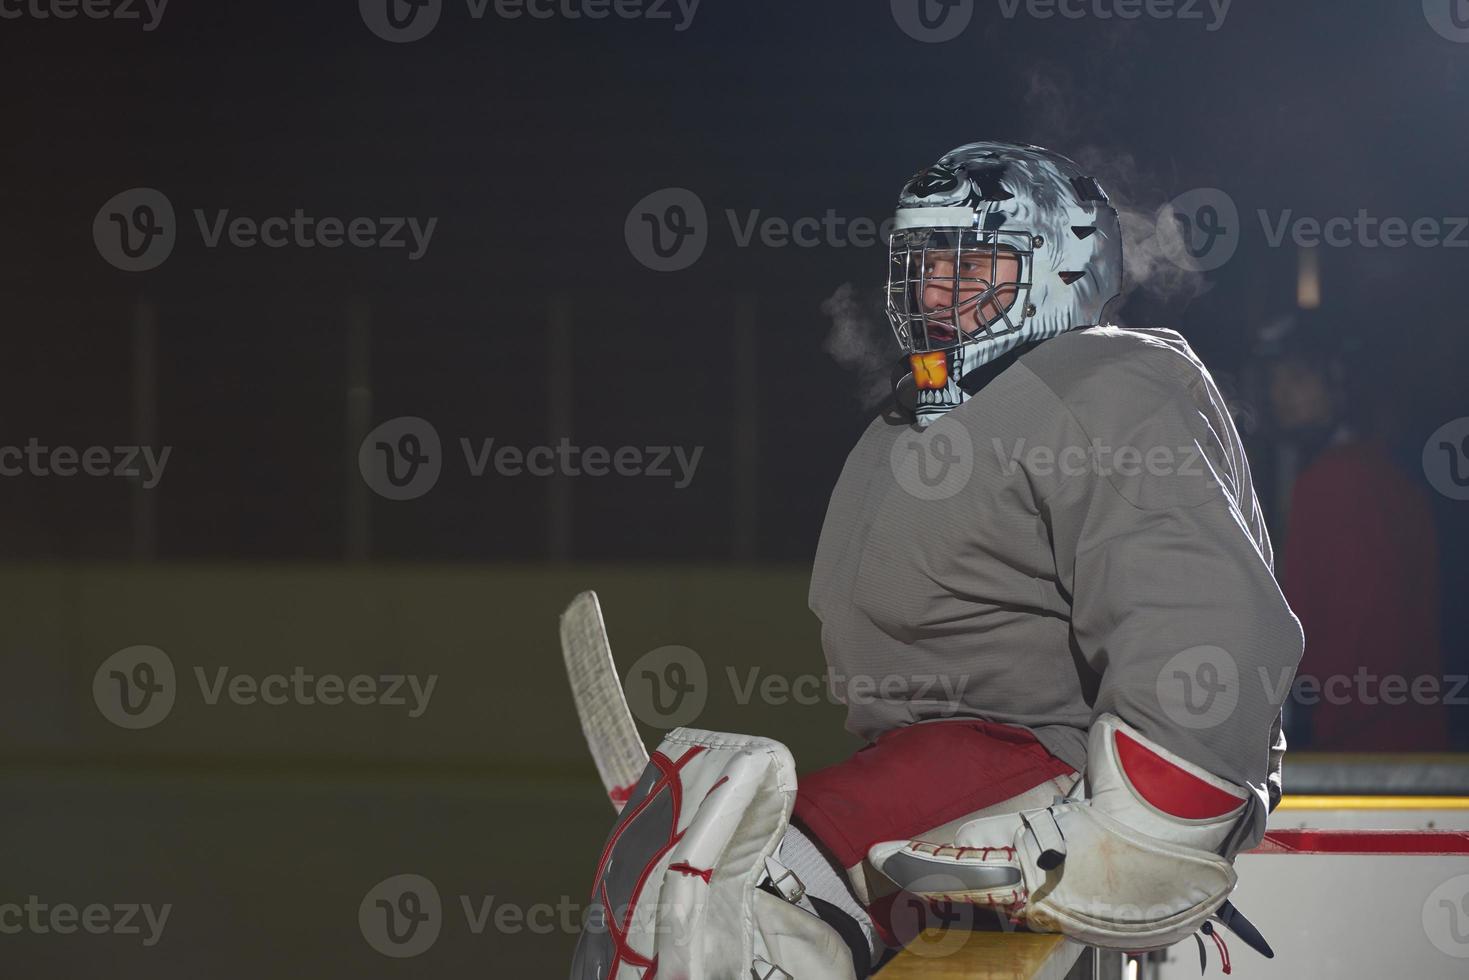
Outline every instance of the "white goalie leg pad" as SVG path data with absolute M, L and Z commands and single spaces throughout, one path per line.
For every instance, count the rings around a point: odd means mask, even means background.
M 1193 765 L 1152 742 L 1114 716 L 1104 714 L 1090 729 L 1087 777 L 1089 799 L 1061 801 L 1051 807 L 979 819 L 960 827 L 951 842 L 889 842 L 872 848 L 871 861 L 901 886 L 920 894 L 998 906 L 1042 931 L 1059 932 L 1092 945 L 1128 950 L 1162 948 L 1190 936 L 1224 902 L 1237 881 L 1231 862 L 1219 853 L 1244 815 L 1248 798 L 1246 790 Z
M 595 879 L 591 914 L 576 950 L 571 980 L 640 980 L 651 973 L 680 980 L 784 980 L 854 980 L 852 956 L 839 933 L 801 905 L 805 889 L 772 858 L 787 828 L 796 793 L 795 763 L 786 747 L 770 739 L 680 728 L 668 735 L 651 757 L 603 851 Z
M 1023 832 L 1015 838 L 1030 895 L 1025 918 L 1036 927 L 1065 933 L 1083 941 L 1112 948 L 1143 949 L 1167 946 L 1190 936 L 1227 899 L 1237 880 L 1232 863 L 1219 853 L 1246 812 L 1248 791 L 1195 766 L 1156 744 L 1114 716 L 1103 715 L 1090 731 L 1087 778 L 1090 799 L 1024 815 L 1030 826 L 1056 827 L 1064 841 L 1059 850 L 1047 844 L 1043 833 Z

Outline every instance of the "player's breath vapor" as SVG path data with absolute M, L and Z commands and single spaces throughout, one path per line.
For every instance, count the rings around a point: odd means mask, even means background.
M 1123 299 L 1142 288 L 1157 304 L 1178 312 L 1207 291 L 1211 286 L 1202 272 L 1185 268 L 1166 253 L 1157 233 L 1159 211 L 1168 199 L 1156 182 L 1145 175 L 1129 153 L 1107 151 L 1100 147 L 1088 145 L 1078 149 L 1076 160 L 1095 174 L 1117 208 L 1123 235 Z
M 1025 78 L 1022 117 L 1026 122 L 1025 140 L 1069 155 L 1096 178 L 1118 211 L 1123 234 L 1123 301 L 1135 290 L 1144 289 L 1154 301 L 1177 312 L 1210 288 L 1202 273 L 1184 268 L 1166 254 L 1157 236 L 1158 212 L 1167 201 L 1187 187 L 1176 187 L 1169 194 L 1161 178 L 1142 166 L 1130 152 L 1109 148 L 1101 134 L 1126 130 L 1124 124 L 1137 109 L 1115 92 L 1103 86 L 1075 84 L 1070 69 L 1057 63 L 1034 64 Z M 1113 57 L 1118 47 L 1136 34 L 1128 27 L 1105 32 L 1109 41 L 1100 57 Z
M 841 366 L 854 374 L 857 381 L 857 397 L 863 409 L 869 409 L 881 401 L 890 391 L 890 373 L 899 354 L 896 341 L 875 298 L 865 303 L 854 284 L 846 282 L 821 304 L 822 312 L 831 319 L 832 325 L 822 347 Z

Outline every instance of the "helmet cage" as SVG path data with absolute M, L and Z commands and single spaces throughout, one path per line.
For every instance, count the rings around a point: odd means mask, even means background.
M 1029 312 L 1035 241 L 1030 231 L 919 227 L 894 232 L 890 239 L 886 310 L 898 340 L 905 354 L 954 349 L 1018 331 Z M 935 284 L 941 284 L 950 291 L 951 300 L 944 308 L 924 309 L 924 292 Z M 997 282 L 1000 252 L 1017 257 L 1020 267 L 1014 280 Z M 982 275 L 962 275 L 964 263 L 978 255 L 988 271 Z M 942 255 L 953 275 L 933 275 L 934 260 Z M 1012 291 L 1013 297 L 1001 302 L 1001 294 Z

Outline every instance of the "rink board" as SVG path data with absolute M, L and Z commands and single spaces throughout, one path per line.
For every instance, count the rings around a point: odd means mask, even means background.
M 1348 977 L 1411 977 L 1415 980 L 1462 978 L 1469 974 L 1469 797 L 1297 797 L 1272 815 L 1270 832 L 1260 847 L 1237 858 L 1240 882 L 1231 899 L 1260 927 L 1276 951 L 1274 960 L 1259 955 L 1226 932 L 1234 976 L 1251 978 Z M 957 980 L 961 978 L 1020 978 L 1059 980 L 1091 975 L 1083 947 L 1056 936 L 1021 933 L 962 933 L 930 931 L 880 973 L 883 980 Z M 1164 980 L 1198 977 L 1196 948 L 1187 941 L 1170 949 L 1165 962 L 1149 964 L 1145 976 Z M 1208 975 L 1222 976 L 1219 960 L 1211 947 Z
M 1457 830 L 1363 830 L 1320 828 L 1272 830 L 1259 849 L 1239 856 L 1236 863 L 1240 881 L 1231 900 L 1258 925 L 1275 950 L 1275 959 L 1265 959 L 1237 941 L 1230 943 L 1234 975 L 1244 978 L 1352 977 L 1403 977 L 1415 980 L 1460 980 L 1469 974 L 1469 832 Z M 1395 814 L 1395 821 L 1415 826 L 1434 821 L 1410 810 L 1377 802 L 1321 812 L 1331 824 L 1371 822 L 1371 813 Z M 1158 974 L 1159 980 L 1181 980 L 1198 976 L 1198 960 L 1186 943 L 1175 946 Z M 1433 812 L 1454 818 L 1469 812 L 1457 804 L 1436 799 Z M 1307 808 L 1276 812 L 1272 824 L 1312 815 Z

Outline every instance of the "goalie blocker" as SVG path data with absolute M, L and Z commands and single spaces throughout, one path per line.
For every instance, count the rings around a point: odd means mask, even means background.
M 594 880 L 591 913 L 575 952 L 571 980 L 641 980 L 649 976 L 713 980 L 736 977 L 760 980 L 852 980 L 869 972 L 864 939 L 852 933 L 855 922 L 827 903 L 807 897 L 800 882 L 776 857 L 793 808 L 797 788 L 794 761 L 785 746 L 769 739 L 679 728 L 668 735 L 649 760 L 604 848 Z
M 923 896 L 995 906 L 1040 931 L 1058 932 L 1091 945 L 1131 951 L 1165 947 L 1188 937 L 1214 917 L 1231 919 L 1236 913 L 1224 903 L 1237 881 L 1233 866 L 1248 791 L 1191 764 L 1153 742 L 1115 716 L 1103 714 L 1090 728 L 1085 799 L 1065 798 L 1048 807 L 971 820 L 944 840 L 894 841 L 876 845 L 868 854 L 873 864 L 904 889 Z

